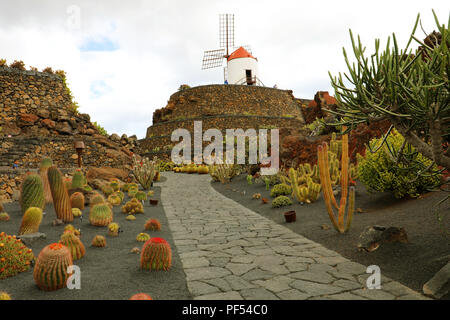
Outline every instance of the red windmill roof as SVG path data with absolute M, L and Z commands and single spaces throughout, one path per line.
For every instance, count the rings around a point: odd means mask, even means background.
M 247 50 L 242 47 L 240 47 L 232 53 L 231 54 L 228 58 L 227 61 L 229 61 L 233 59 L 240 58 L 248 58 L 246 57 L 252 58 L 256 60 L 257 60 L 255 57 L 250 54 Z

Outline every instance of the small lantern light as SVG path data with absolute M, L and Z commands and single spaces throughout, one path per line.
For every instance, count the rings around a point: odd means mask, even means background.
M 83 141 L 75 141 L 74 146 L 77 152 L 78 156 L 78 167 L 81 168 L 82 156 L 83 150 L 85 149 L 85 145 Z

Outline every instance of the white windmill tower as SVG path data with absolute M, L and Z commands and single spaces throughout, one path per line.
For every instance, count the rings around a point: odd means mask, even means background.
M 229 84 L 246 85 L 263 85 L 258 76 L 258 61 L 252 54 L 249 46 L 241 46 L 236 49 L 234 45 L 234 14 L 220 14 L 219 20 L 220 28 L 220 49 L 205 51 L 203 59 L 202 70 L 212 68 L 221 67 L 225 58 L 228 64 L 224 67 L 224 82 Z M 234 50 L 231 54 L 229 53 L 230 49 Z

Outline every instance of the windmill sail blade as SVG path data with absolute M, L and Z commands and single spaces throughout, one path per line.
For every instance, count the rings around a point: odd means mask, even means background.
M 216 50 L 212 50 L 206 51 L 205 50 L 203 59 L 202 70 L 207 69 L 218 67 L 222 67 L 225 53 L 224 49 L 218 49 Z
M 223 48 L 232 48 L 234 45 L 234 14 L 220 14 L 220 47 Z

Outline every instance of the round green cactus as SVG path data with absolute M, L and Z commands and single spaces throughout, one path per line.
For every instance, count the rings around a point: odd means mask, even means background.
M 90 200 L 90 205 L 91 207 L 98 204 L 102 204 L 106 203 L 105 199 L 104 198 L 101 194 L 95 193 Z
M 273 200 L 272 205 L 273 208 L 277 208 L 285 206 L 292 205 L 292 201 L 289 197 L 285 196 L 278 196 Z
M 147 200 L 147 196 L 145 192 L 141 191 L 137 191 L 139 192 L 136 192 L 135 196 L 134 196 L 137 200 L 142 201 L 143 201 Z
M 273 187 L 270 193 L 271 197 L 275 197 L 274 198 L 279 196 L 282 195 L 286 196 L 291 194 L 292 193 L 292 189 L 289 185 L 282 183 L 280 184 L 278 184 Z
M 41 223 L 43 217 L 43 213 L 41 208 L 33 207 L 29 207 L 25 213 L 22 218 L 22 221 L 19 232 L 19 235 L 30 234 L 35 233 L 39 231 L 39 227 Z
M 90 224 L 96 226 L 108 226 L 108 224 L 112 222 L 113 218 L 113 213 L 109 205 L 105 204 L 97 204 L 92 207 L 90 211 L 89 218 Z
M 44 188 L 42 180 L 40 176 L 36 174 L 28 174 L 22 184 L 21 188 L 20 203 L 22 211 L 23 215 L 29 207 L 35 207 L 39 208 L 44 209 L 45 203 L 44 192 Z
M 84 176 L 82 171 L 78 169 L 74 173 L 72 179 L 71 189 L 81 189 L 86 184 L 86 180 Z
M 136 238 L 136 240 L 140 242 L 144 242 L 150 239 L 150 235 L 149 235 L 146 233 L 139 233 Z
M 71 254 L 73 260 L 78 260 L 82 258 L 85 254 L 85 247 L 79 238 L 75 235 L 73 231 L 68 230 L 64 232 L 60 239 L 59 243 L 65 245 L 69 250 Z

